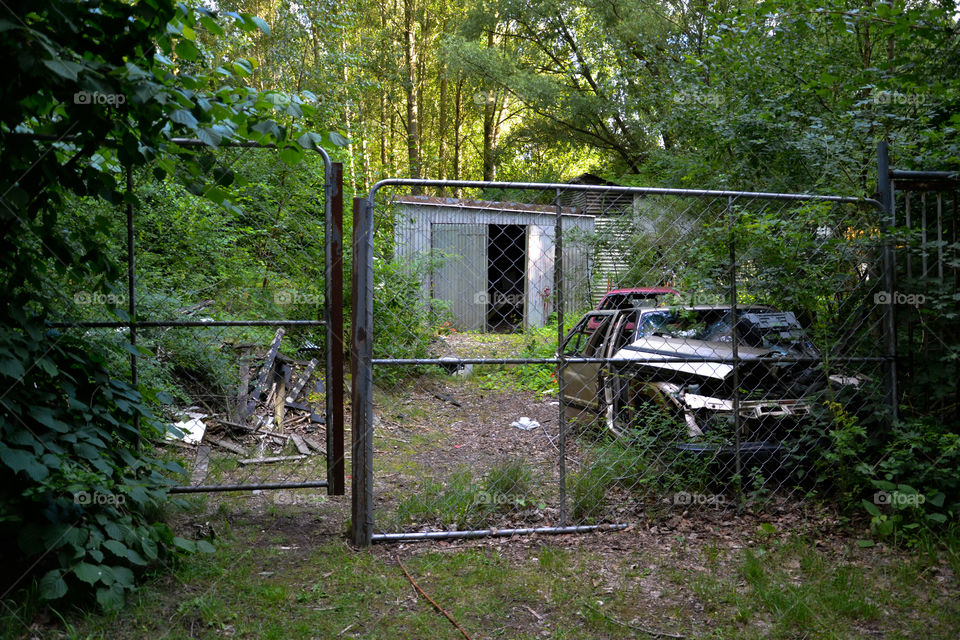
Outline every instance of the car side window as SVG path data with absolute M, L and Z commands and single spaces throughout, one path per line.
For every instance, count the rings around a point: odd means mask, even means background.
M 610 315 L 602 316 L 588 316 L 581 322 L 567 340 L 563 348 L 563 354 L 567 356 L 592 357 L 596 352 L 603 341 L 603 337 L 611 317 Z

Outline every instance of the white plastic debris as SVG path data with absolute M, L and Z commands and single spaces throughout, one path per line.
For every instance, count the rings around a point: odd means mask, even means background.
M 191 419 L 173 423 L 173 430 L 168 429 L 166 435 L 167 439 L 176 440 L 181 440 L 186 443 L 191 444 L 198 444 L 202 441 L 206 427 L 203 421 L 199 418 L 191 418 Z
M 540 426 L 539 422 L 533 420 L 528 417 L 520 417 L 519 420 L 512 422 L 510 426 L 523 430 L 528 431 L 536 428 Z

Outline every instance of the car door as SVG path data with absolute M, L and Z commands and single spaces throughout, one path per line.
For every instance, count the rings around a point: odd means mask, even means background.
M 592 311 L 584 316 L 565 338 L 560 350 L 565 358 L 595 358 L 604 357 L 605 349 L 613 323 L 620 313 L 615 311 Z M 602 363 L 596 362 L 574 362 L 565 362 L 561 370 L 563 382 L 563 400 L 567 405 L 599 411 L 601 405 L 599 381 Z

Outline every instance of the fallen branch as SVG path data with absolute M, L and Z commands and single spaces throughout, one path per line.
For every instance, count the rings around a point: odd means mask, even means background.
M 427 594 L 423 590 L 414 580 L 397 555 L 396 559 L 399 565 L 411 583 L 417 590 L 421 594 L 440 612 L 458 629 L 467 640 L 471 640 L 470 636 L 464 631 L 456 621 Z
M 308 457 L 304 455 L 295 455 L 291 456 L 285 456 L 265 457 L 245 459 L 239 461 L 240 465 L 273 463 L 288 461 L 296 461 L 304 459 Z
M 684 635 L 675 634 L 653 630 L 647 628 L 634 625 L 624 622 L 584 602 L 584 606 L 607 619 L 615 624 L 641 632 L 654 637 L 662 637 L 680 639 L 685 639 Z

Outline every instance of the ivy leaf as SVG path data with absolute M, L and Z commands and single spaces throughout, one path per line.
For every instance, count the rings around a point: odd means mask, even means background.
M 178 56 L 188 61 L 195 61 L 200 55 L 200 51 L 192 41 L 188 40 L 180 40 L 175 47 L 175 50 Z
M 40 596 L 47 600 L 56 600 L 66 595 L 68 588 L 66 583 L 63 579 L 62 574 L 60 569 L 53 569 L 45 574 L 39 583 Z
M 82 65 L 72 62 L 59 59 L 46 59 L 42 61 L 46 67 L 62 78 L 74 81 L 78 80 L 78 72 L 83 69 Z
M 69 425 L 53 417 L 53 411 L 48 407 L 38 406 L 34 406 L 31 410 L 32 417 L 45 426 L 59 433 L 67 433 L 70 429 Z
M 11 358 L 0 359 L 0 374 L 19 380 L 25 374 L 25 369 L 19 361 Z
M 0 444 L 0 460 L 14 472 L 24 471 L 30 478 L 38 482 L 42 481 L 48 477 L 49 471 L 46 466 L 38 462 L 37 458 L 33 453 L 20 449 L 12 449 L 1 443 Z
M 115 583 L 110 586 L 105 588 L 101 588 L 97 590 L 97 601 L 105 611 L 114 611 L 122 607 L 124 603 L 124 589 L 119 583 Z
M 191 129 L 196 129 L 198 125 L 197 119 L 188 110 L 183 109 L 173 111 L 170 115 L 170 120 L 188 127 Z
M 104 573 L 101 567 L 87 563 L 80 563 L 72 568 L 72 572 L 82 581 L 92 585 L 103 578 Z
M 269 25 L 261 18 L 257 16 L 251 16 L 250 18 L 253 22 L 264 34 L 268 35 L 272 34 Z
M 329 138 L 331 143 L 336 146 L 343 147 L 347 146 L 349 144 L 349 140 L 339 133 L 334 131 L 329 131 Z
M 174 537 L 173 542 L 174 546 L 184 551 L 191 553 L 196 552 L 197 548 L 196 543 L 190 540 L 179 537 Z

